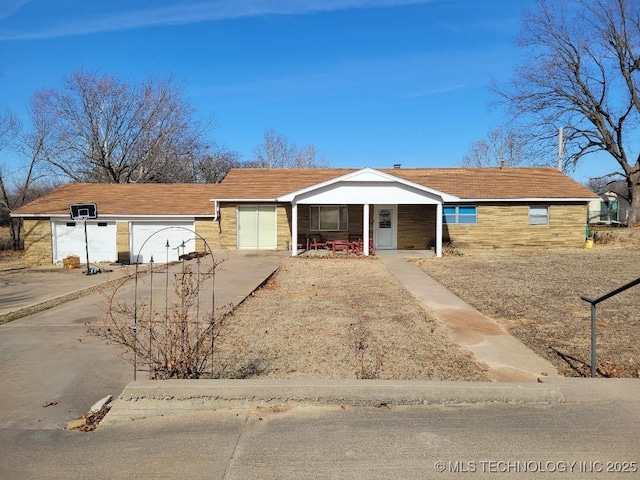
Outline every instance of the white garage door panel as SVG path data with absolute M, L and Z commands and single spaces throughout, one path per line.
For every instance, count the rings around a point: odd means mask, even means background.
M 149 263 L 152 256 L 155 263 L 166 263 L 168 254 L 168 262 L 177 261 L 182 254 L 191 252 L 196 250 L 195 241 L 195 222 L 182 222 L 178 223 L 170 222 L 149 223 L 133 222 L 131 226 L 132 263 Z M 184 249 L 179 246 L 186 244 Z M 169 242 L 169 248 L 165 247 Z
M 277 249 L 277 221 L 276 208 L 273 206 L 238 206 L 238 249 Z
M 87 222 L 87 238 L 89 250 L 89 262 L 113 262 L 117 260 L 116 228 L 116 222 Z M 86 262 L 86 249 L 84 227 L 79 223 L 75 226 L 69 226 L 74 222 L 54 222 L 54 243 L 55 247 L 54 262 L 60 262 L 69 255 L 76 255 L 80 258 L 82 262 Z

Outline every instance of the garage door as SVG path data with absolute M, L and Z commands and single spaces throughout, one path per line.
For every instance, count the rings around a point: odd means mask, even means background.
M 276 206 L 238 206 L 238 249 L 277 249 L 277 235 Z
M 116 222 L 111 222 L 87 221 L 87 238 L 90 262 L 113 262 L 117 261 L 116 227 Z M 84 228 L 81 223 L 69 222 L 53 222 L 54 262 L 60 262 L 69 255 L 76 255 L 80 258 L 82 262 L 86 262 L 86 253 Z
M 138 222 L 132 222 L 130 229 L 131 253 L 132 263 L 149 263 L 152 256 L 155 263 L 163 263 L 177 261 L 182 254 L 191 252 L 196 250 L 195 241 L 195 227 L 194 222 L 156 222 L 152 223 Z M 180 247 L 184 242 L 185 248 Z

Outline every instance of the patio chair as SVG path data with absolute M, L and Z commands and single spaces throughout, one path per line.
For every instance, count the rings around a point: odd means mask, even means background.
M 327 248 L 327 239 L 319 234 L 311 234 L 310 238 L 309 239 L 309 248 L 311 249 L 318 250 L 318 248 L 323 248 L 323 249 Z
M 356 242 L 354 250 L 357 255 L 362 255 L 364 251 L 364 243 L 362 238 L 359 238 L 357 244 Z M 373 245 L 373 239 L 369 237 L 369 255 L 375 256 L 375 251 Z

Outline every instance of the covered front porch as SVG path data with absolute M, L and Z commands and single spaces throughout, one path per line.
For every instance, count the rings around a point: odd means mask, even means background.
M 425 187 L 373 169 L 367 168 L 277 198 L 278 202 L 291 202 L 291 256 L 298 255 L 300 240 L 305 236 L 309 238 L 315 235 L 326 240 L 361 238 L 362 255 L 370 255 L 370 246 L 378 250 L 388 250 L 405 249 L 426 250 L 433 247 L 437 257 L 442 256 L 442 204 L 446 201 L 456 201 L 457 197 Z

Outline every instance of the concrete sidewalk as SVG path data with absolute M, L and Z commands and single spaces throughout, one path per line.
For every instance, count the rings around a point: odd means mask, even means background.
M 420 301 L 429 313 L 442 322 L 449 330 L 454 340 L 462 347 L 472 352 L 478 360 L 488 366 L 491 379 L 500 382 L 535 382 L 540 378 L 560 376 L 552 364 L 540 357 L 512 336 L 495 321 L 479 312 L 434 280 L 415 264 L 407 260 L 405 252 L 399 251 L 378 251 L 377 254 L 402 285 Z M 410 252 L 409 256 L 416 256 Z

